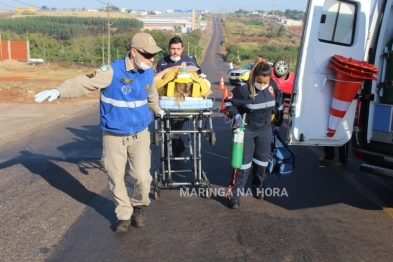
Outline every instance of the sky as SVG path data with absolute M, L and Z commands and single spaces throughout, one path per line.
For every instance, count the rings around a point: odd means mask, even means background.
M 163 11 L 177 9 L 191 9 L 202 10 L 206 9 L 213 13 L 233 12 L 240 9 L 248 11 L 259 10 L 272 11 L 274 2 L 274 10 L 286 11 L 285 9 L 306 11 L 307 0 L 193 0 L 148 0 L 144 1 L 118 0 L 111 0 L 109 3 L 120 8 L 130 8 L 138 10 L 159 11 Z M 66 8 L 74 8 L 97 9 L 106 6 L 109 1 L 101 0 L 68 0 L 64 1 L 56 0 L 0 0 L 0 10 L 12 10 L 16 7 L 24 8 L 31 7 L 41 8 L 41 6 L 46 6 L 49 8 L 55 8 L 59 9 Z

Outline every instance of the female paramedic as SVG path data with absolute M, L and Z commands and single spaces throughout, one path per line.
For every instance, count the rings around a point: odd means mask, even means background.
M 244 188 L 252 166 L 252 187 L 254 195 L 257 199 L 264 199 L 264 181 L 266 177 L 266 169 L 271 148 L 272 134 L 272 127 L 271 120 L 273 113 L 275 116 L 273 122 L 276 127 L 282 126 L 283 118 L 283 96 L 275 81 L 271 77 L 271 67 L 266 61 L 259 57 L 254 58 L 254 65 L 250 73 L 249 84 L 242 83 L 236 86 L 228 95 L 224 101 L 227 115 L 233 118 L 236 125 L 240 125 L 243 120 L 242 118 L 245 114 L 244 148 L 242 166 L 238 169 L 233 169 L 232 180 L 228 190 L 229 207 L 233 209 L 239 208 L 241 195 L 245 192 Z

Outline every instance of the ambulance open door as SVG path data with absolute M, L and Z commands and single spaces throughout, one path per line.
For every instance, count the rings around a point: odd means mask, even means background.
M 326 145 L 337 146 L 342 145 L 348 141 L 351 137 L 355 112 L 356 100 L 348 103 L 349 108 L 342 119 L 333 118 L 336 128 L 333 136 L 328 136 L 328 128 L 332 124 L 331 111 L 334 84 L 337 82 L 335 70 L 328 66 L 332 56 L 338 55 L 359 60 L 364 60 L 368 34 L 371 0 L 350 1 L 324 0 L 309 0 L 306 13 L 306 19 L 303 32 L 294 86 L 289 111 L 287 142 L 293 145 L 315 145 L 322 146 Z

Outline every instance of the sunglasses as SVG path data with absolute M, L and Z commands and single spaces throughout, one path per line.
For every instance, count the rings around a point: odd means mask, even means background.
M 156 53 L 153 54 L 149 53 L 141 52 L 140 50 L 136 49 L 135 50 L 145 58 L 148 59 L 153 59 L 151 58 L 155 57 Z

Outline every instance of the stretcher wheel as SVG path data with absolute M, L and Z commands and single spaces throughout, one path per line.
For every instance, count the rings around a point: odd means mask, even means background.
M 216 142 L 216 135 L 214 131 L 213 130 L 210 134 L 210 136 L 209 141 L 212 146 L 214 146 Z
M 155 146 L 159 147 L 157 146 L 159 146 L 159 139 L 160 141 L 159 137 L 160 139 L 159 135 L 161 135 L 157 132 L 155 132 L 154 137 L 154 142 Z
M 160 199 L 161 193 L 160 188 L 158 186 L 154 186 L 154 196 L 155 200 L 159 200 Z

